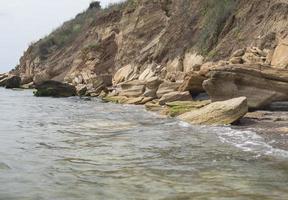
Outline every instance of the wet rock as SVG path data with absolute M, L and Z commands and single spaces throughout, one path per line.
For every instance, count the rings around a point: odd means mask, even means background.
M 87 92 L 87 90 L 88 90 L 86 85 L 77 85 L 76 88 L 78 96 L 85 96 Z
M 161 105 L 164 105 L 169 102 L 178 101 L 191 101 L 193 100 L 192 97 L 188 91 L 184 92 L 180 92 L 176 91 L 177 92 L 171 92 L 163 95 L 159 101 L 160 106 Z
M 5 87 L 8 89 L 16 88 L 20 88 L 21 82 L 21 78 L 18 76 L 12 76 L 8 77 L 5 83 Z
M 178 101 L 166 103 L 166 107 L 165 111 L 166 115 L 168 115 L 172 117 L 175 117 L 190 111 L 199 109 L 210 104 L 211 102 L 210 100 L 207 100 L 203 101 Z M 162 113 L 164 113 L 163 111 Z
M 34 83 L 32 82 L 30 82 L 30 83 L 22 85 L 21 86 L 22 89 L 34 89 L 35 87 Z
M 231 124 L 239 120 L 240 119 L 248 112 L 247 99 L 246 97 L 238 97 L 240 98 L 236 98 L 225 101 L 221 101 L 212 103 L 200 109 L 185 113 L 179 116 L 179 119 L 192 124 L 209 125 L 224 125 Z
M 259 109 L 269 105 L 273 102 L 278 101 L 288 101 L 288 71 L 286 70 L 277 69 L 260 65 L 227 65 L 227 66 L 215 68 L 210 72 L 210 78 L 203 82 L 203 86 L 206 91 L 212 100 L 213 101 L 221 101 L 241 96 L 246 96 L 248 100 L 248 104 L 249 108 L 254 109 Z
M 43 96 L 60 97 L 65 97 L 76 96 L 77 94 L 76 88 L 73 86 L 68 84 L 50 80 L 51 81 L 46 81 L 42 83 L 35 86 L 35 87 L 37 90 L 34 94 L 35 96 L 39 96 L 39 97 Z

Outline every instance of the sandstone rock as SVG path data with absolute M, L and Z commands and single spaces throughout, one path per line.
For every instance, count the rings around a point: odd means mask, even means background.
M 21 74 L 21 85 L 25 85 L 30 83 L 33 82 L 33 77 L 32 76 L 24 75 L 22 76 Z
M 188 72 L 190 73 L 187 73 L 184 79 L 184 81 L 180 86 L 178 90 L 179 91 L 183 92 L 186 91 L 190 91 L 191 94 L 198 94 L 202 92 L 204 92 L 203 86 L 202 85 L 204 81 L 206 78 L 204 76 L 197 74 L 199 73 L 192 72 Z
M 203 83 L 204 88 L 212 100 L 213 101 L 218 101 L 225 100 L 241 96 L 246 96 L 248 100 L 248 104 L 249 108 L 253 109 L 257 109 L 262 108 L 270 104 L 275 101 L 284 101 L 288 100 L 288 70 L 282 70 L 269 67 L 265 67 L 260 65 L 227 65 L 229 66 L 219 67 L 214 69 L 210 74 L 210 78 Z
M 181 59 L 182 58 L 177 57 L 172 60 L 171 60 L 167 63 L 167 67 L 166 65 L 167 72 L 172 72 L 183 71 L 183 65 Z
M 239 120 L 240 119 L 248 112 L 247 99 L 246 97 L 240 97 L 238 98 L 232 99 L 225 101 L 215 102 L 197 110 L 193 110 L 193 111 L 185 113 L 179 116 L 179 119 L 192 124 L 207 125 L 226 125 L 231 124 Z
M 233 53 L 231 57 L 242 57 L 245 53 L 246 49 L 239 49 L 237 50 Z
M 11 75 L 13 76 L 8 77 L 6 81 L 5 86 L 7 89 L 18 88 L 20 88 L 21 80 L 22 79 L 18 76 Z
M 35 86 L 35 88 L 38 90 L 33 94 L 36 96 L 43 96 L 62 97 L 66 97 L 75 96 L 77 95 L 76 88 L 73 86 L 68 84 L 50 80 L 51 81 L 46 81 L 42 83 Z
M 8 74 L 1 74 L 0 79 L 0 87 L 5 87 L 8 76 Z
M 288 42 L 281 41 L 278 45 L 275 50 L 272 58 L 271 65 L 275 66 L 276 67 L 283 68 L 287 68 L 288 66 Z
M 119 85 L 120 89 L 119 94 L 120 96 L 133 97 L 138 97 L 142 95 L 145 91 L 146 83 L 144 81 L 134 80 L 132 81 L 130 81 L 122 83 Z
M 204 57 L 200 55 L 199 55 L 196 53 L 186 53 L 183 61 L 183 71 L 186 72 L 195 71 L 195 67 L 198 67 L 202 65 L 204 60 Z
M 152 68 L 152 66 L 149 66 L 151 67 L 147 67 L 141 74 L 140 73 L 139 80 L 144 81 L 149 79 L 153 77 L 154 75 L 155 77 L 155 72 Z
M 46 81 L 48 81 L 52 78 L 51 77 L 48 72 L 44 71 L 36 74 L 35 75 L 33 79 L 34 84 L 37 85 L 38 85 Z
M 165 75 L 165 80 L 172 82 L 182 82 L 185 76 L 185 73 L 180 71 L 175 71 L 177 72 L 167 72 L 166 77 Z
M 166 81 L 162 83 L 159 87 L 159 90 L 158 88 L 156 95 L 157 93 L 157 98 L 159 98 L 159 99 L 165 94 L 172 92 L 177 91 L 179 87 L 181 84 L 182 83 L 178 83 L 168 82 Z
M 22 89 L 31 89 L 35 88 L 35 86 L 33 82 L 30 82 L 30 83 L 22 85 L 21 86 Z
M 86 85 L 77 85 L 76 87 L 77 95 L 80 96 L 85 96 L 87 91 L 88 90 Z
M 232 58 L 228 61 L 232 64 L 242 64 L 244 62 L 242 58 L 240 57 L 234 57 Z
M 157 96 L 157 94 L 156 94 L 159 87 L 159 86 L 163 81 L 161 80 L 157 77 L 153 77 L 149 79 L 146 82 L 146 89 L 144 95 L 145 97 L 149 97 L 156 98 Z
M 136 78 L 137 76 L 137 71 L 135 67 L 130 64 L 130 65 L 125 66 L 117 71 L 114 76 L 113 79 L 113 84 L 115 84 L 115 85 L 123 82 L 132 80 Z
M 161 113 L 164 113 L 165 112 L 167 116 L 168 115 L 172 117 L 178 116 L 187 112 L 189 112 L 193 110 L 199 109 L 210 104 L 211 102 L 210 100 L 206 100 L 204 101 L 177 101 L 166 103 L 166 112 L 164 111 Z
M 192 97 L 188 91 L 184 92 L 171 92 L 163 95 L 159 101 L 160 106 L 161 105 L 164 105 L 169 102 L 178 101 L 191 101 L 193 100 Z

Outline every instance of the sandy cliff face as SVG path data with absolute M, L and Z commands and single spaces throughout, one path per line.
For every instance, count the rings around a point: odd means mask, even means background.
M 119 68 L 126 67 L 131 76 L 125 77 L 129 80 L 137 78 L 142 74 L 142 79 L 145 79 L 145 74 L 156 74 L 163 79 L 175 82 L 183 80 L 186 73 L 207 61 L 211 60 L 215 61 L 228 58 L 236 49 L 255 46 L 265 52 L 265 60 L 258 61 L 268 64 L 272 63 L 285 69 L 288 61 L 283 58 L 281 64 L 271 59 L 278 60 L 277 56 L 282 58 L 286 48 L 285 42 L 288 32 L 288 1 L 278 0 L 166 0 L 143 0 L 131 1 L 126 3 L 103 10 L 96 8 L 90 8 L 46 37 L 29 47 L 20 60 L 20 65 L 12 72 L 21 76 L 23 84 L 33 81 L 37 83 L 49 79 L 68 82 L 75 85 L 88 84 L 101 77 L 108 85 L 112 83 L 112 78 Z M 249 61 L 252 56 L 247 55 Z M 277 52 L 273 54 L 275 47 Z

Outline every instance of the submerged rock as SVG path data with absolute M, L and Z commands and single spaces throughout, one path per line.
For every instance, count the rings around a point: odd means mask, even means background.
M 226 125 L 231 124 L 239 120 L 240 119 L 248 112 L 247 99 L 246 97 L 238 97 L 240 98 L 236 98 L 225 101 L 221 101 L 212 103 L 200 109 L 185 113 L 179 116 L 179 119 L 192 124 L 207 125 Z
M 77 94 L 76 88 L 73 86 L 68 84 L 50 80 L 51 81 L 46 81 L 40 84 L 35 87 L 38 90 L 33 94 L 36 96 L 42 96 L 61 97 L 65 97 L 76 96 Z

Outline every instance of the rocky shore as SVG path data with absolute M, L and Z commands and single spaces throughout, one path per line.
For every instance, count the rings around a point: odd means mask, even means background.
M 237 3 L 228 1 L 224 4 L 219 1 L 219 5 L 209 1 L 202 1 L 196 0 L 186 3 L 187 10 L 183 10 L 184 1 L 154 1 L 140 0 L 133 4 L 129 1 L 111 8 L 104 10 L 98 7 L 91 7 L 61 28 L 42 40 L 31 46 L 20 60 L 20 65 L 7 74 L 0 75 L 0 85 L 9 88 L 37 88 L 36 96 L 52 96 L 59 97 L 76 96 L 99 97 L 106 101 L 117 103 L 143 105 L 149 110 L 180 119 L 192 124 L 211 125 L 231 125 L 245 130 L 252 129 L 268 138 L 273 138 L 277 139 L 276 145 L 288 150 L 288 107 L 286 103 L 288 99 L 288 44 L 287 27 L 283 20 L 287 13 L 280 9 L 284 6 L 288 7 L 287 3 L 275 0 L 271 1 L 242 1 Z M 59 46 L 55 37 L 62 34 L 62 29 L 73 26 L 81 20 L 84 25 L 79 33 L 71 36 L 71 41 Z M 215 20 L 213 25 L 207 18 L 211 17 Z M 88 23 L 87 15 L 95 20 Z M 272 106 L 276 104 L 281 105 L 276 109 Z M 203 40 L 203 35 L 208 37 Z M 267 24 L 271 24 L 268 29 Z

